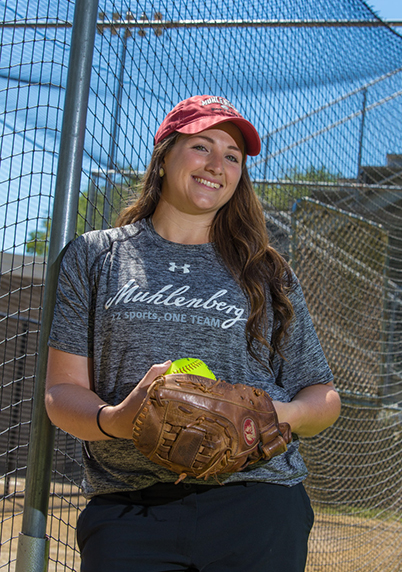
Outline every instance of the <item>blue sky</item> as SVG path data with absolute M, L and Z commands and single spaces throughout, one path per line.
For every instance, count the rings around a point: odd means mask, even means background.
M 384 20 L 402 20 L 402 0 L 366 0 L 367 4 Z
M 250 118 L 262 133 L 272 132 L 264 152 L 272 155 L 268 177 L 275 178 L 295 164 L 302 168 L 321 160 L 323 149 L 328 149 L 326 166 L 334 173 L 342 171 L 344 176 L 352 176 L 355 171 L 354 142 L 359 133 L 358 107 L 359 95 L 346 101 L 344 114 L 353 118 L 350 123 L 337 125 L 338 116 L 328 115 L 339 140 L 350 141 L 351 148 L 343 145 L 342 154 L 334 150 L 326 131 L 310 137 L 310 123 L 295 123 L 293 119 L 307 113 L 371 80 L 393 70 L 401 60 L 402 48 L 401 39 L 387 30 L 376 29 L 380 41 L 373 42 L 365 31 L 342 32 L 345 41 L 336 43 L 338 31 L 316 30 L 306 35 L 316 35 L 320 42 L 291 43 L 296 33 L 284 30 L 267 35 L 255 30 L 251 33 L 263 43 L 262 56 L 255 48 L 251 59 L 249 46 L 257 43 L 238 42 L 236 51 L 216 50 L 218 33 L 191 32 L 186 42 L 182 32 L 164 35 L 162 40 L 151 34 L 148 53 L 137 40 L 132 47 L 135 51 L 125 79 L 121 118 L 122 130 L 117 160 L 120 165 L 144 169 L 152 147 L 152 136 L 164 114 L 179 99 L 199 91 L 206 93 L 222 92 L 242 109 L 247 109 L 247 94 L 254 92 L 262 95 Z M 54 191 L 62 113 L 63 92 L 56 86 L 65 84 L 67 54 L 64 46 L 68 44 L 60 30 L 56 35 L 49 31 L 46 42 L 41 41 L 41 33 L 32 31 L 8 33 L 9 40 L 2 45 L 2 60 L 13 62 L 10 78 L 0 76 L 0 109 L 7 109 L 4 119 L 7 123 L 1 141 L 3 146 L 0 181 L 0 227 L 4 210 L 4 242 L 0 231 L 0 248 L 23 247 L 27 235 L 48 215 Z M 114 79 L 113 69 L 117 70 L 118 38 L 96 35 L 95 65 L 102 73 L 93 74 L 82 188 L 86 189 L 91 169 L 107 169 Z M 329 19 L 346 18 L 353 13 L 359 14 L 360 0 L 328 0 L 320 6 L 300 0 L 283 0 L 269 3 L 271 17 L 318 17 L 325 13 Z M 366 0 L 366 4 L 384 20 L 402 20 L 402 0 Z M 388 131 L 377 129 L 384 137 L 376 137 L 377 147 L 368 146 L 364 164 L 382 164 L 389 149 Z M 57 0 L 57 16 L 66 20 L 72 19 L 73 3 L 69 0 Z M 242 2 L 225 2 L 225 17 L 234 19 Z M 260 14 L 260 0 L 249 0 L 244 14 Z M 378 92 L 378 98 L 390 95 L 399 89 L 389 79 L 385 92 Z M 392 152 L 400 152 L 402 142 L 395 123 L 395 131 Z M 174 4 L 185 6 L 184 15 L 191 20 L 191 2 L 177 0 Z M 259 160 L 254 176 L 265 177 L 264 161 Z M 138 6 L 163 4 L 165 0 L 140 0 Z M 371 116 L 381 118 L 382 107 L 376 107 Z M 189 60 L 183 63 L 182 54 L 188 45 Z M 29 0 L 19 0 L 18 5 L 26 4 L 32 8 L 35 4 Z M 50 13 L 54 16 L 54 2 L 48 0 Z M 169 72 L 173 66 L 177 73 L 172 81 Z M 300 58 L 300 44 L 304 47 L 306 57 Z M 146 64 L 153 53 L 155 57 L 153 64 Z M 239 64 L 244 60 L 250 63 L 245 68 Z M 183 37 L 180 43 L 173 41 L 176 36 Z M 246 33 L 240 30 L 238 35 L 241 40 Z M 284 59 L 282 45 L 288 46 Z M 104 0 L 104 4 L 112 6 L 112 0 Z M 402 26 L 395 29 L 402 36 Z M 42 50 L 47 50 L 42 64 Z M 318 59 L 316 45 L 321 48 Z M 334 107 L 334 114 L 343 112 Z M 334 46 L 338 55 L 334 59 Z M 385 41 L 388 49 L 382 49 Z

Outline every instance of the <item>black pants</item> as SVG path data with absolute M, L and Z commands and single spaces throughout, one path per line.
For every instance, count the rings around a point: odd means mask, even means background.
M 185 483 L 177 485 L 162 483 L 137 492 L 98 496 L 91 500 L 80 516 L 77 527 L 77 534 L 82 560 L 81 572 L 302 572 L 305 567 L 308 537 L 313 523 L 313 513 L 308 497 L 302 484 L 291 487 L 262 483 L 246 483 L 220 486 L 192 485 Z

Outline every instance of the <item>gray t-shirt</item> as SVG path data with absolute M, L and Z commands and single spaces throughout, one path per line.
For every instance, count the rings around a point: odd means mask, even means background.
M 49 345 L 59 350 L 93 358 L 95 392 L 106 402 L 114 405 L 122 401 L 142 378 L 152 364 L 187 357 L 201 358 L 218 377 L 232 383 L 242 383 L 260 387 L 268 392 L 273 399 L 288 402 L 303 388 L 312 384 L 329 382 L 333 378 L 312 324 L 298 280 L 290 294 L 295 316 L 284 352 L 285 360 L 275 355 L 271 374 L 248 354 L 244 330 L 249 306 L 246 297 L 216 252 L 213 244 L 190 245 L 168 242 L 155 232 L 151 223 L 144 220 L 138 223 L 104 231 L 94 231 L 82 235 L 69 246 L 62 261 L 54 316 Z M 129 439 L 85 442 L 83 458 L 85 473 L 83 484 L 84 494 L 89 498 L 97 494 L 144 488 L 158 481 L 176 481 L 177 475 L 146 459 Z M 299 442 L 296 436 L 286 452 L 268 462 L 260 462 L 239 473 L 225 476 L 223 482 L 248 481 L 264 481 L 292 486 L 305 478 L 307 471 L 298 449 Z M 215 483 L 214 479 L 200 482 Z

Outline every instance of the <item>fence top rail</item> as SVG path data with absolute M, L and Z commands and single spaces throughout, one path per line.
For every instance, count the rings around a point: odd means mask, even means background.
M 328 102 L 323 105 L 308 112 L 287 123 L 285 123 L 261 137 L 262 140 L 266 139 L 276 134 L 305 120 L 320 112 L 325 110 L 361 92 L 366 92 L 368 88 L 372 87 L 378 83 L 384 81 L 397 74 L 402 72 L 402 67 L 401 67 L 386 73 L 366 83 L 339 97 Z
M 259 159 L 253 162 L 250 167 L 255 167 L 266 162 L 271 159 L 283 154 L 288 151 L 313 139 L 360 116 L 392 100 L 402 96 L 402 90 L 398 90 L 390 95 L 386 96 L 366 107 L 358 110 L 333 122 L 330 124 L 311 133 L 306 136 L 299 139 L 286 146 L 279 149 L 273 153 L 269 154 L 264 158 Z
M 402 186 L 393 185 L 371 184 L 348 181 L 313 181 L 286 179 L 262 179 L 252 178 L 252 182 L 255 184 L 267 185 L 303 187 L 320 188 L 325 188 L 329 190 L 337 190 L 341 188 L 358 190 L 398 191 L 398 192 L 402 191 Z
M 136 20 L 133 18 L 107 20 L 101 19 L 97 21 L 97 31 L 105 29 L 156 28 L 166 29 L 189 28 L 287 28 L 349 28 L 382 27 L 386 26 L 391 27 L 402 27 L 402 21 L 395 21 L 375 19 L 376 20 L 284 20 L 280 19 L 272 20 L 265 20 L 261 19 L 253 20 L 189 20 L 167 21 L 160 19 L 149 20 L 145 19 Z M 24 20 L 20 20 L 6 21 L 0 22 L 0 28 L 71 28 L 73 22 L 42 19 L 33 20 L 31 19 Z

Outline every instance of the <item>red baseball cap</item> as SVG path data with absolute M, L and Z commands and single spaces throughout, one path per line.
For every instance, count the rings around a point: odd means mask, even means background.
M 246 146 L 246 153 L 251 156 L 255 156 L 259 154 L 261 149 L 261 142 L 258 133 L 252 124 L 244 118 L 228 100 L 219 96 L 201 95 L 197 95 L 184 100 L 179 103 L 169 112 L 160 126 L 155 136 L 154 141 L 155 146 L 173 132 L 177 132 L 185 134 L 196 134 L 225 122 L 230 122 L 236 125 L 242 133 Z

